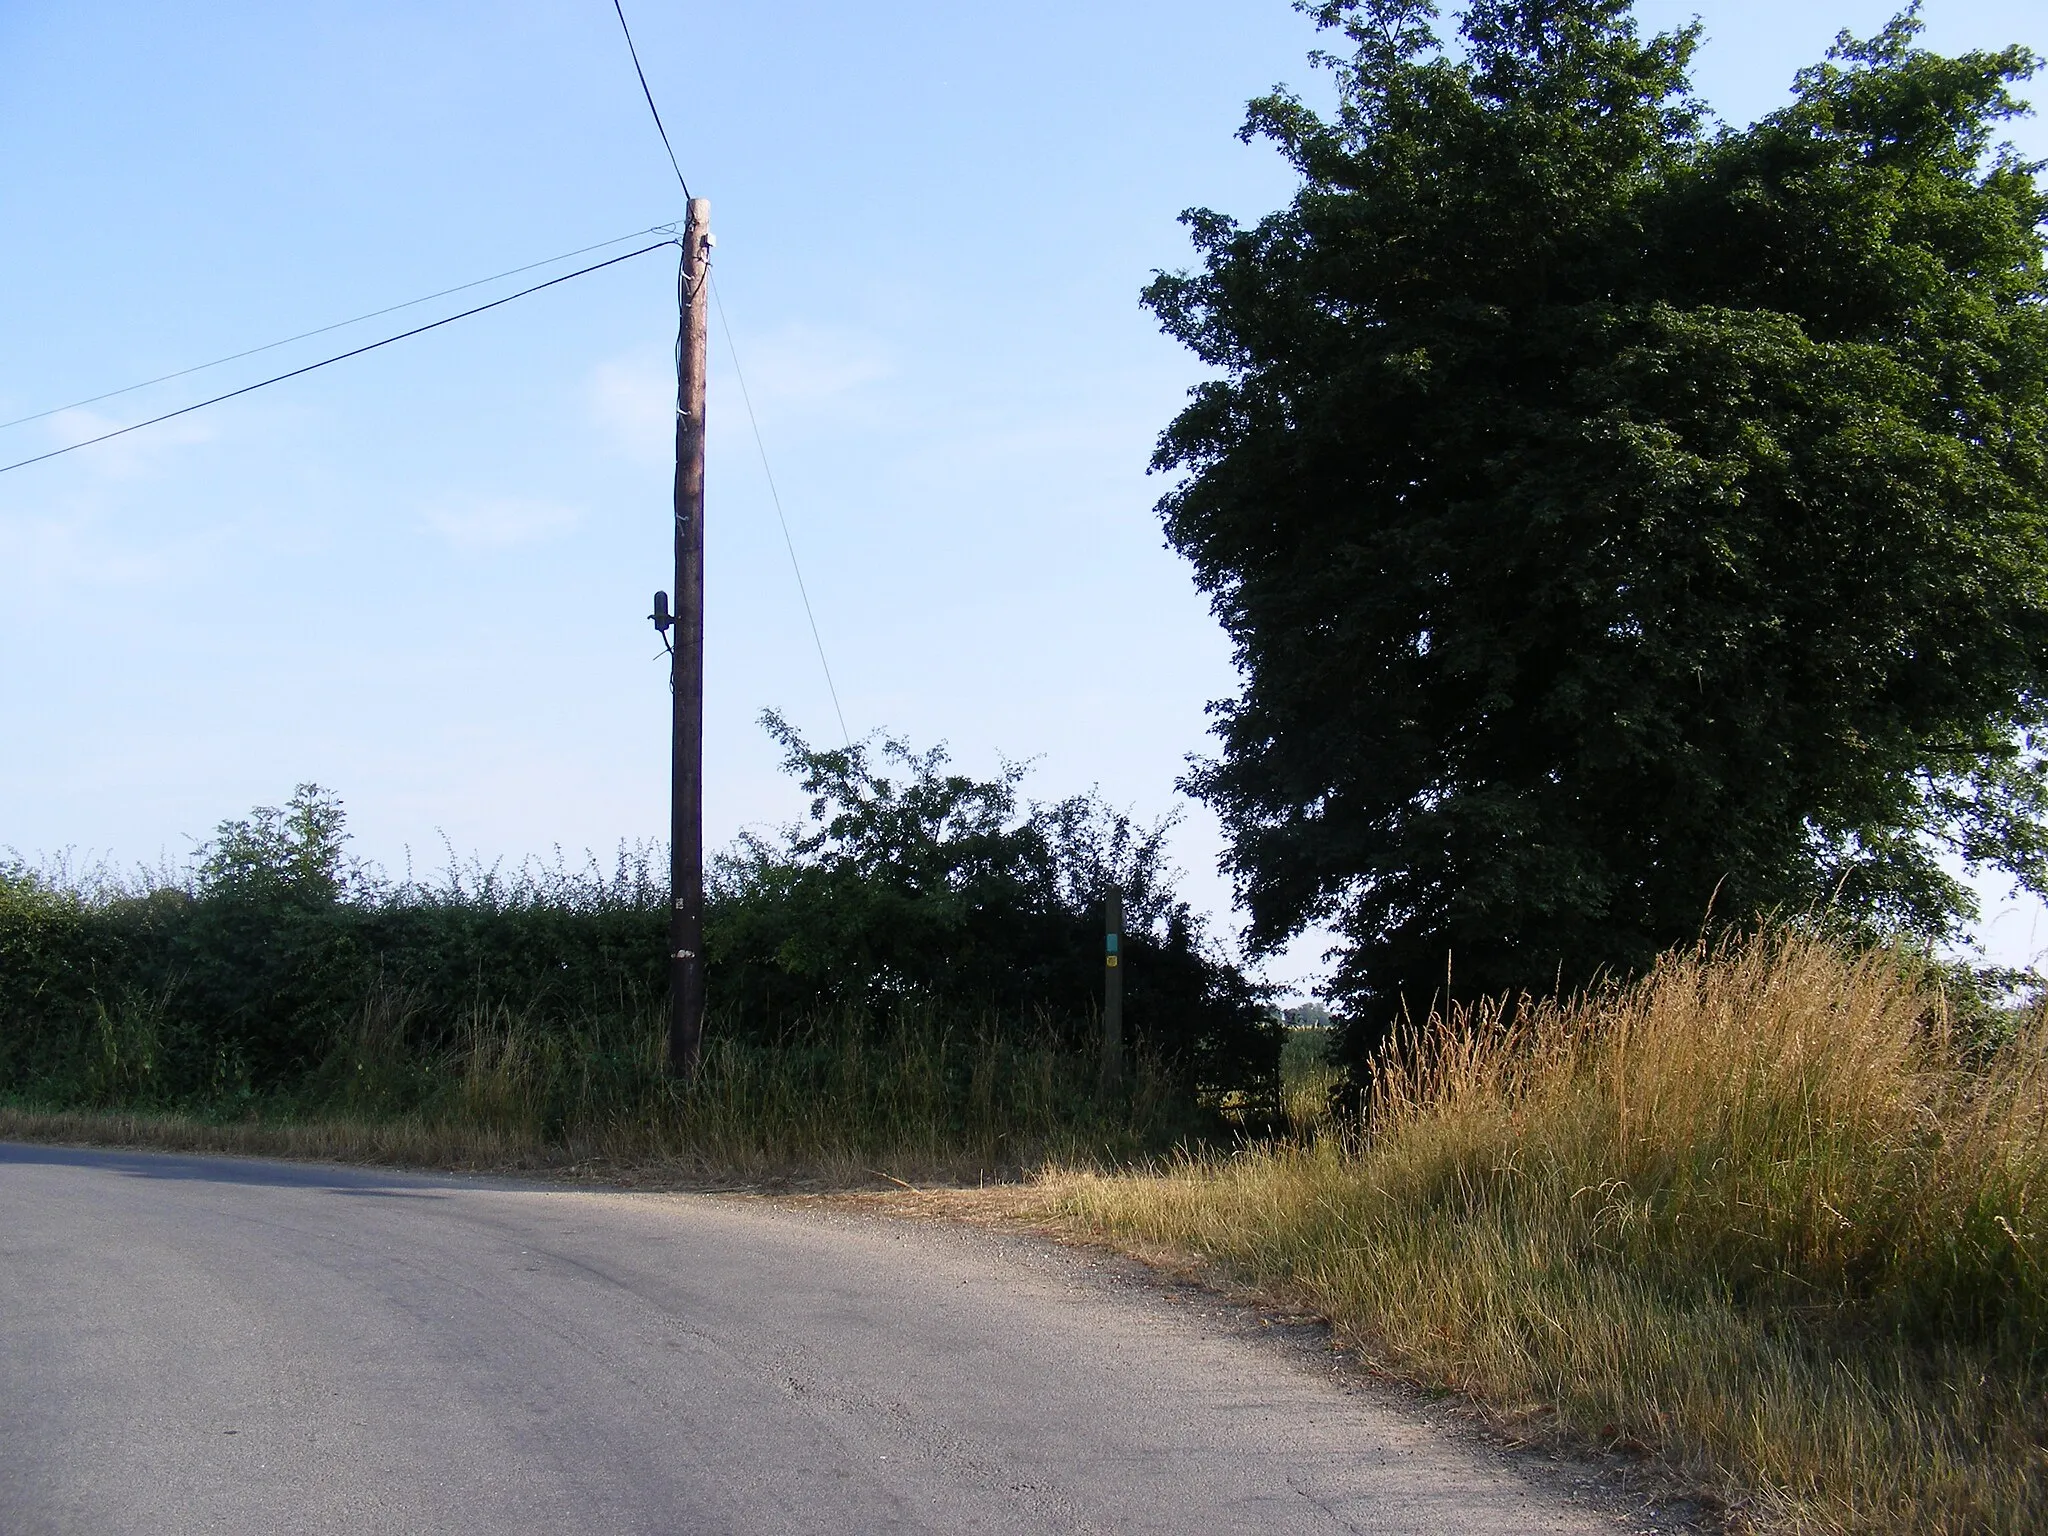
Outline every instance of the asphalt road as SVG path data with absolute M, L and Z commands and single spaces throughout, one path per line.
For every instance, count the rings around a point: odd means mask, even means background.
M 265 1162 L 0 1145 L 0 1536 L 220 1533 L 832 1532 L 1493 1533 L 1616 1531 L 1616 1522 L 1335 1370 L 1311 1347 L 1262 1338 L 1243 1316 L 1135 1280 L 1115 1260 L 956 1227 L 716 1197 L 611 1193 Z

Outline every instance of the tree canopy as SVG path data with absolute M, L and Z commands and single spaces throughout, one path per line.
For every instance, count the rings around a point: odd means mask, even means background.
M 714 863 L 705 933 L 714 997 L 747 1017 L 768 1021 L 825 1003 L 882 1011 L 905 1002 L 943 1000 L 1068 1020 L 1089 1018 L 1099 1003 L 1103 968 L 1103 897 L 1113 886 L 1124 898 L 1125 1018 L 1139 1047 L 1181 1069 L 1206 1093 L 1271 1094 L 1281 1042 L 1262 989 L 1205 940 L 1164 855 L 1171 819 L 1143 828 L 1090 793 L 1043 805 L 1019 798 L 1025 769 L 1011 764 L 998 778 L 978 779 L 949 768 L 944 748 L 916 751 L 893 737 L 817 749 L 772 711 L 763 722 L 785 751 L 784 766 L 810 798 L 807 817 L 772 837 L 746 833 Z
M 1217 370 L 1162 436 L 1154 467 L 1177 476 L 1160 512 L 1235 644 L 1243 692 L 1215 706 L 1220 749 L 1189 781 L 1221 814 L 1255 943 L 1273 945 L 1319 920 L 1341 933 L 1334 993 L 1365 1038 L 1432 994 L 1568 987 L 1699 934 L 1704 923 L 1826 903 L 1888 928 L 1944 936 L 1974 910 L 1955 860 L 2048 890 L 2042 739 L 2048 647 L 2048 330 L 2038 169 L 1994 142 L 2036 60 L 2022 48 L 1942 57 L 1919 46 L 1915 11 L 1797 75 L 1791 104 L 1744 129 L 1717 126 L 1688 84 L 1698 27 L 1645 37 L 1625 0 L 1473 0 L 1447 42 L 1425 0 L 1304 6 L 1345 40 L 1332 113 L 1283 92 L 1253 102 L 1243 135 L 1277 144 L 1302 178 L 1290 204 L 1248 228 L 1212 211 L 1187 214 L 1202 266 L 1157 278 L 1144 296 L 1167 330 Z

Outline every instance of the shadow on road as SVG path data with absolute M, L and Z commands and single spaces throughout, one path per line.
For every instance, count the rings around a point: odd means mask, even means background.
M 436 1200 L 446 1198 L 446 1191 L 419 1177 L 383 1170 L 343 1168 L 330 1165 L 302 1165 L 268 1160 L 11 1143 L 0 1143 L 0 1165 L 41 1165 L 92 1168 L 136 1178 L 315 1189 L 359 1197 Z

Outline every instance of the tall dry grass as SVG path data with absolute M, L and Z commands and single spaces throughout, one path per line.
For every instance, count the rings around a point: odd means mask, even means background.
M 1485 1399 L 1511 1416 L 1645 1448 L 1690 1480 L 1724 1496 L 1740 1525 L 1803 1531 L 2048 1531 L 2048 1031 L 2036 1017 L 1999 1042 L 1960 1039 L 1932 974 L 1900 954 L 1849 951 L 1809 934 L 1777 933 L 1712 954 L 1671 956 L 1643 980 L 1576 1001 L 1434 1017 L 1379 1062 L 1363 1127 L 1326 1128 L 1291 1145 L 1190 1159 L 1158 1175 L 1066 1175 L 1048 1186 L 1057 1208 L 1102 1230 L 1189 1248 L 1310 1301 L 1390 1367 Z
M 289 1089 L 256 1096 L 233 1088 L 197 1101 L 154 1091 L 166 1024 L 147 998 L 104 1008 L 67 1074 L 45 1087 L 0 1098 L 0 1135 L 485 1169 L 579 1165 L 701 1183 L 747 1183 L 779 1178 L 847 1185 L 880 1176 L 910 1183 L 1010 1178 L 1048 1161 L 1115 1162 L 1168 1146 L 1198 1124 L 1187 1086 L 1141 1053 L 1128 1083 L 1111 1095 L 1098 1091 L 1096 1045 L 1049 1017 L 1019 1019 L 961 1007 L 905 1005 L 880 1018 L 855 1010 L 821 1010 L 796 1017 L 775 1034 L 743 1034 L 712 1018 L 699 1071 L 685 1084 L 666 1072 L 665 1014 L 643 1003 L 555 1018 L 483 1001 L 464 1009 L 448 1031 L 402 988 L 376 987 L 335 1030 L 320 1060 Z

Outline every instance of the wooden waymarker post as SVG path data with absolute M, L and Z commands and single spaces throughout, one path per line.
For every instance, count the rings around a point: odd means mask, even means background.
M 1100 1089 L 1105 1094 L 1112 1092 L 1121 1081 L 1123 1048 L 1122 1009 L 1123 974 L 1122 955 L 1123 904 L 1120 892 L 1112 889 L 1106 899 L 1106 922 L 1102 1054 L 1100 1072 Z

